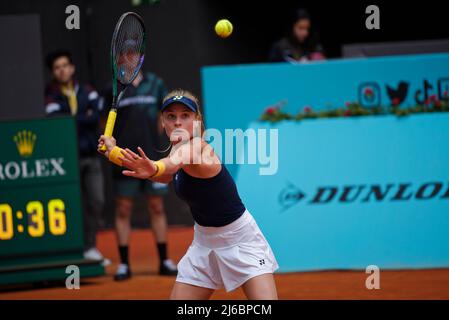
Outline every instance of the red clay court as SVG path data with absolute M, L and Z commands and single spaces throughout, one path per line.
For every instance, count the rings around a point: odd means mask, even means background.
M 449 299 L 449 269 L 426 270 L 380 271 L 380 290 L 369 290 L 365 288 L 365 281 L 368 275 L 362 270 L 358 271 L 333 271 L 292 273 L 275 275 L 278 291 L 279 299 Z M 83 279 L 80 290 L 67 290 L 63 285 L 37 289 L 29 286 L 24 286 L 0 291 L 0 300 L 7 299 L 160 299 L 168 299 L 175 277 L 164 277 L 157 275 L 158 261 L 152 232 L 148 229 L 142 229 L 133 231 L 131 238 L 130 256 L 133 275 L 132 280 L 121 282 L 116 282 L 112 279 L 118 260 L 114 231 L 104 231 L 99 234 L 98 239 L 99 248 L 113 263 L 106 268 L 106 275 L 102 277 Z M 177 263 L 187 249 L 193 237 L 193 228 L 187 227 L 171 227 L 169 231 L 169 254 Z M 228 294 L 223 290 L 217 291 L 211 299 L 245 299 L 244 293 L 240 289 Z

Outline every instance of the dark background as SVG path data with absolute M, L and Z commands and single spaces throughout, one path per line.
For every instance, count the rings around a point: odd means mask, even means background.
M 341 58 L 341 48 L 343 44 L 438 39 L 449 38 L 448 11 L 441 1 L 359 1 L 355 2 L 341 1 L 303 1 L 281 0 L 277 1 L 209 0 L 163 0 L 153 5 L 131 6 L 131 0 L 114 1 L 106 0 L 1 0 L 0 5 L 0 15 L 15 15 L 32 14 L 40 20 L 40 53 L 30 49 L 33 44 L 24 40 L 20 50 L 6 51 L 11 40 L 2 42 L 0 60 L 1 71 L 8 70 L 0 78 L 0 96 L 9 100 L 2 99 L 1 109 L 14 107 L 15 116 L 23 118 L 44 116 L 42 97 L 32 90 L 24 92 L 19 83 L 32 81 L 40 93 L 43 83 L 49 80 L 48 71 L 42 67 L 45 55 L 55 49 L 69 49 L 73 54 L 79 80 L 93 84 L 98 89 L 102 89 L 110 81 L 109 50 L 112 33 L 116 22 L 120 15 L 127 11 L 134 11 L 142 15 L 149 33 L 144 69 L 154 71 L 164 79 L 168 88 L 180 87 L 189 89 L 201 97 L 201 80 L 200 71 L 202 66 L 214 65 L 267 62 L 268 53 L 273 42 L 279 39 L 289 28 L 290 15 L 294 8 L 303 7 L 309 9 L 328 58 Z M 193 223 L 186 207 L 172 194 L 165 200 L 169 213 L 169 224 Z M 365 9 L 370 3 L 380 7 L 380 30 L 366 30 L 365 25 Z M 66 30 L 65 25 L 66 15 L 65 8 L 72 4 L 77 5 L 81 12 L 80 30 Z M 214 23 L 221 18 L 227 18 L 234 24 L 234 32 L 230 38 L 222 39 L 214 35 Z M 105 163 L 108 205 L 105 211 L 106 225 L 112 225 L 113 209 L 112 192 L 109 171 L 109 165 Z M 23 95 L 36 101 L 35 106 L 21 109 L 14 98 Z M 133 225 L 148 226 L 147 215 L 140 214 L 133 217 Z M 5 24 L 0 24 L 2 34 L 7 34 L 12 38 L 17 30 L 5 30 Z M 140 201 L 135 211 L 143 212 L 143 205 Z M 24 71 L 25 64 L 39 64 L 40 60 L 42 65 L 25 67 L 29 72 Z M 23 67 L 14 69 L 14 65 Z
M 110 75 L 108 54 L 112 32 L 117 19 L 122 13 L 132 10 L 142 15 L 149 30 L 147 53 L 144 68 L 155 71 L 164 79 L 169 87 L 183 87 L 191 89 L 201 95 L 200 74 L 200 66 L 210 65 L 265 62 L 271 45 L 288 29 L 288 18 L 295 7 L 306 7 L 311 12 L 327 55 L 331 58 L 338 58 L 341 54 L 341 46 L 348 43 L 437 39 L 449 37 L 448 17 L 449 12 L 442 1 L 317 1 L 295 1 L 289 0 L 269 1 L 213 0 L 160 0 L 158 4 L 133 7 L 130 0 L 87 0 L 81 1 L 67 0 L 1 0 L 0 5 L 0 14 L 23 14 L 36 13 L 41 17 L 42 55 L 56 49 L 66 48 L 72 51 L 78 68 L 77 76 L 82 81 L 87 81 L 100 88 L 110 80 Z M 366 30 L 365 25 L 365 7 L 371 3 L 380 7 L 381 30 Z M 81 13 L 81 30 L 66 30 L 65 25 L 65 8 L 71 4 L 79 6 Z M 229 39 L 222 39 L 216 36 L 213 29 L 215 22 L 222 17 L 228 18 L 234 25 L 234 33 Z

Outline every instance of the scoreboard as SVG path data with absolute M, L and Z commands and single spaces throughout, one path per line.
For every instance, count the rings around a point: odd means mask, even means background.
M 65 272 L 67 265 L 75 265 L 79 267 L 81 276 L 92 276 L 104 274 L 104 268 L 96 261 L 83 260 L 83 230 L 76 130 L 76 125 L 73 117 L 65 117 L 36 120 L 0 122 L 0 284 L 40 281 L 63 279 L 68 276 Z

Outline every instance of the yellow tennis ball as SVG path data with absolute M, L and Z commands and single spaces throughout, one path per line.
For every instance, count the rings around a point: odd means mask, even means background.
M 222 19 L 218 21 L 215 26 L 215 31 L 217 35 L 223 38 L 230 36 L 233 30 L 233 26 L 229 20 L 225 19 Z

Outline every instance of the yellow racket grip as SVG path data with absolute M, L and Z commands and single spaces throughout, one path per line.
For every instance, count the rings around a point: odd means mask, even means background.
M 104 133 L 104 136 L 109 137 L 111 137 L 112 136 L 115 123 L 117 115 L 117 111 L 115 109 L 111 109 L 109 113 Z M 103 145 L 100 149 L 100 151 L 105 152 L 107 149 L 105 145 Z

